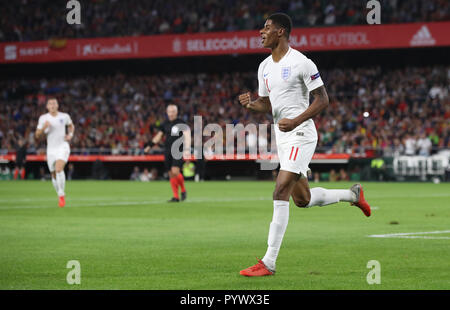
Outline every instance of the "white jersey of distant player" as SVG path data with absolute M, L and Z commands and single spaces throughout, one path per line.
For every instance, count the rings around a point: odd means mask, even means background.
M 312 61 L 300 52 L 290 47 L 288 51 L 279 62 L 274 62 L 271 55 L 261 62 L 258 71 L 258 76 L 259 88 L 258 93 L 260 97 L 269 97 L 271 103 L 274 122 L 276 124 L 284 118 L 292 119 L 298 116 L 308 108 L 309 104 L 309 92 L 323 85 L 323 82 L 316 66 Z M 313 120 L 309 119 L 290 132 L 281 132 L 276 125 L 275 130 L 277 144 L 284 143 L 293 139 L 315 141 L 317 140 L 317 132 Z
M 66 126 L 72 124 L 72 121 L 68 113 L 58 112 L 56 116 L 53 116 L 49 113 L 41 115 L 39 119 L 37 128 L 42 129 L 46 121 L 50 122 L 50 126 L 46 129 L 45 133 L 47 134 L 47 154 L 57 152 L 62 149 L 70 149 L 69 142 L 65 141 L 66 131 Z

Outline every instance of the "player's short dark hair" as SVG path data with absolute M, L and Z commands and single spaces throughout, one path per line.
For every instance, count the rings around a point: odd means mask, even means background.
M 47 103 L 52 100 L 54 100 L 58 102 L 59 104 L 59 101 L 57 97 L 53 96 L 48 96 L 50 97 L 47 97 L 46 103 Z
M 273 23 L 280 27 L 284 28 L 287 36 L 289 38 L 290 33 L 293 27 L 292 21 L 290 17 L 287 14 L 283 13 L 274 13 L 267 18 L 269 21 L 269 19 L 272 20 Z

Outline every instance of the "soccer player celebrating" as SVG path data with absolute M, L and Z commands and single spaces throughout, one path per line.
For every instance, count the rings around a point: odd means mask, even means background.
M 268 18 L 260 31 L 263 47 L 271 49 L 271 55 L 261 62 L 258 70 L 259 96 L 256 100 L 252 101 L 249 92 L 239 96 L 240 103 L 246 108 L 252 111 L 265 113 L 272 111 L 274 122 L 280 169 L 273 194 L 273 204 L 274 208 L 272 221 L 269 228 L 268 247 L 265 256 L 255 265 L 241 271 L 240 274 L 246 276 L 259 276 L 274 275 L 276 267 L 276 261 L 288 222 L 289 214 L 289 199 L 292 198 L 296 206 L 304 208 L 315 206 L 323 206 L 343 201 L 349 202 L 361 209 L 366 216 L 370 216 L 370 207 L 364 198 L 362 186 L 357 183 L 347 190 L 331 190 L 318 187 L 310 189 L 307 179 L 308 166 L 314 153 L 317 142 L 317 132 L 312 118 L 328 107 L 329 102 L 327 93 L 316 66 L 312 61 L 300 52 L 289 46 L 289 35 L 292 28 L 292 21 L 288 15 L 281 13 L 275 13 Z M 310 92 L 314 98 L 313 102 L 309 105 L 309 96 Z
M 172 148 L 175 142 L 182 136 L 184 140 L 180 147 L 177 151 L 182 152 L 183 156 L 189 157 L 191 141 L 190 130 L 183 130 L 187 125 L 182 120 L 178 118 L 178 109 L 176 105 L 171 104 L 167 106 L 166 111 L 168 118 L 161 126 L 159 131 L 154 137 L 151 142 L 144 150 L 147 153 L 154 144 L 158 144 L 165 135 L 165 149 L 164 153 L 165 161 L 165 167 L 168 172 L 173 195 L 169 202 L 180 202 L 179 191 L 179 187 L 181 190 L 181 200 L 185 200 L 187 197 L 187 193 L 185 187 L 183 174 L 180 171 L 183 164 L 183 157 L 176 159 L 180 156 L 173 156 L 176 154 L 172 154 Z
M 40 115 L 35 135 L 37 139 L 45 135 L 47 136 L 47 162 L 52 178 L 52 182 L 59 198 L 59 207 L 65 207 L 65 177 L 64 168 L 68 160 L 70 153 L 70 147 L 69 143 L 73 136 L 75 129 L 69 114 L 60 112 L 58 110 L 58 101 L 54 97 L 47 100 L 46 108 L 47 106 L 48 113 Z M 68 129 L 66 135 L 66 125 Z

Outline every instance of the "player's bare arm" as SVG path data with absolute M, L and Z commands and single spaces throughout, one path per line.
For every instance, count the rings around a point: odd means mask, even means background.
M 164 134 L 163 133 L 162 131 L 159 131 L 152 140 L 152 143 L 157 144 L 159 144 L 162 139 Z
M 153 138 L 151 142 L 151 145 L 148 145 L 144 148 L 144 152 L 147 153 L 148 153 L 155 144 L 159 144 L 162 139 L 163 135 L 163 133 L 162 131 L 158 131 L 158 132 Z
M 239 101 L 241 105 L 248 109 L 252 111 L 258 112 L 265 113 L 271 112 L 271 105 L 269 97 L 258 97 L 256 100 L 252 101 L 251 98 L 250 92 L 246 92 L 248 93 L 242 94 L 239 97 Z
M 310 92 L 314 97 L 314 99 L 310 106 L 301 114 L 297 117 L 293 119 L 284 118 L 279 121 L 278 124 L 280 131 L 287 132 L 292 130 L 307 120 L 314 117 L 320 113 L 328 106 L 329 102 L 328 95 L 324 86 L 323 85 L 315 89 Z
M 50 122 L 48 121 L 47 120 L 44 124 L 43 128 L 41 129 L 37 129 L 35 133 L 35 138 L 39 140 L 42 136 L 44 136 L 46 129 L 50 126 Z
M 72 137 L 73 138 L 75 127 L 73 124 L 69 124 L 71 125 L 68 125 L 68 133 L 65 137 L 65 141 L 71 141 Z

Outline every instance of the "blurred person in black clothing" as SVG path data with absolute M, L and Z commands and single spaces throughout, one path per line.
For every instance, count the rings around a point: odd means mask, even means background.
M 25 168 L 27 149 L 27 144 L 25 140 L 21 137 L 18 142 L 16 150 L 16 156 L 14 174 L 14 180 L 18 180 L 17 179 L 20 172 L 20 177 L 22 180 L 25 179 Z
M 185 122 L 178 118 L 178 109 L 176 105 L 171 104 L 167 106 L 166 112 L 168 119 L 160 126 L 158 132 L 149 144 L 145 148 L 144 152 L 148 153 L 153 145 L 157 144 L 165 137 L 164 149 L 165 168 L 168 172 L 173 195 L 169 202 L 179 202 L 180 200 L 178 189 L 179 186 L 181 190 L 181 200 L 185 200 L 187 195 L 184 183 L 184 178 L 181 169 L 183 165 L 183 157 L 190 157 L 190 152 L 191 138 L 190 131 Z M 175 142 L 183 136 L 183 142 L 177 149 L 175 144 Z M 172 147 L 175 145 L 173 152 Z

